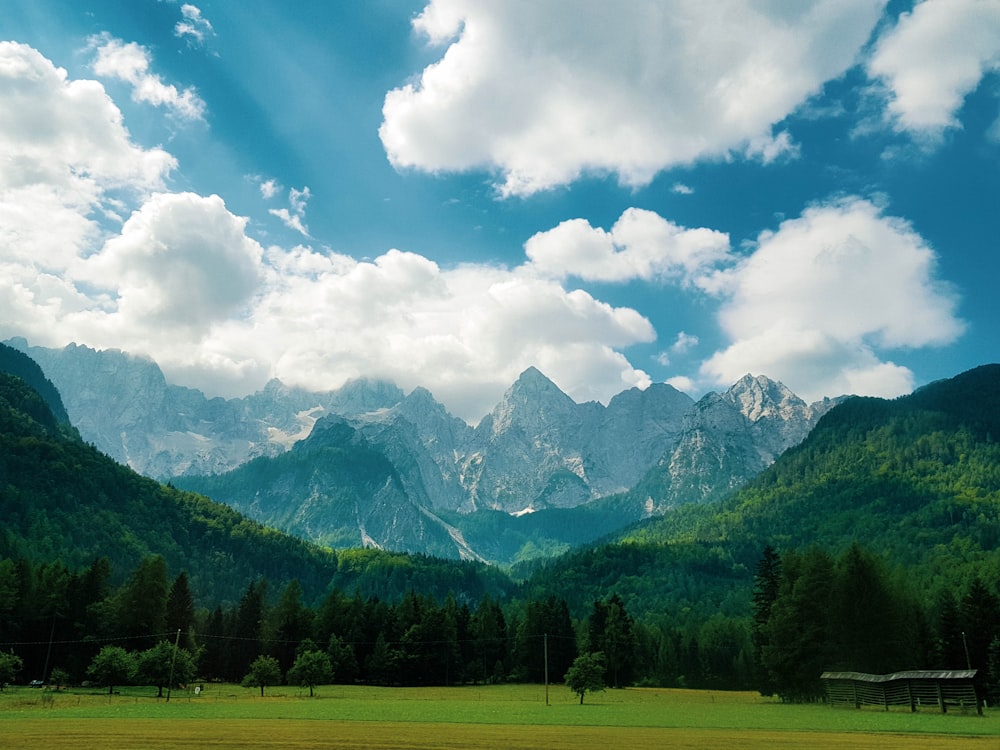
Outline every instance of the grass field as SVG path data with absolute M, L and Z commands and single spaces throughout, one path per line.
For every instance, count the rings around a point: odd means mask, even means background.
M 571 748 L 578 750 L 617 748 L 725 748 L 729 750 L 788 748 L 877 748 L 881 750 L 997 750 L 1000 746 L 1000 713 L 976 714 L 838 709 L 817 705 L 784 705 L 751 693 L 643 689 L 614 690 L 587 696 L 584 706 L 564 686 L 551 686 L 547 706 L 543 686 L 508 686 L 418 689 L 323 686 L 313 698 L 298 688 L 272 688 L 263 699 L 258 692 L 229 685 L 206 685 L 201 695 L 174 691 L 169 704 L 147 689 L 125 688 L 116 696 L 90 692 L 45 693 L 21 687 L 0 693 L 0 748 L 112 748 L 119 750 L 173 748 L 256 748 L 288 750 L 315 748 Z

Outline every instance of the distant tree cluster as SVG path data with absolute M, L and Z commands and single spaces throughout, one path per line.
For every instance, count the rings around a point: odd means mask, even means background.
M 0 683 L 40 679 L 52 684 L 78 684 L 85 680 L 114 689 L 138 682 L 164 688 L 197 679 L 239 682 L 259 688 L 286 683 L 310 688 L 333 682 L 391 685 L 441 685 L 544 680 L 561 681 L 583 647 L 611 654 L 601 678 L 610 686 L 629 684 L 635 671 L 634 624 L 618 596 L 595 602 L 591 618 L 575 623 L 564 600 L 555 596 L 502 603 L 485 594 L 479 602 L 461 603 L 449 594 L 441 601 L 411 590 L 393 603 L 333 588 L 312 607 L 304 600 L 302 588 L 294 579 L 276 591 L 263 579 L 249 584 L 236 604 L 197 610 L 187 573 L 171 577 L 163 557 L 146 556 L 119 587 L 110 586 L 111 564 L 102 557 L 80 572 L 72 572 L 60 563 L 32 565 L 24 560 L 0 560 Z M 588 634 L 578 643 L 577 631 Z
M 978 669 L 977 680 L 982 691 L 995 689 L 1000 673 L 1000 599 L 976 576 L 960 594 L 944 587 L 938 591 L 932 608 L 926 610 L 904 576 L 891 574 L 879 557 L 855 544 L 837 559 L 818 548 L 787 552 L 781 557 L 769 546 L 758 565 L 755 578 L 753 614 L 753 638 L 757 685 L 762 693 L 797 701 L 817 700 L 823 695 L 819 675 L 824 671 L 851 671 L 878 674 L 917 669 Z

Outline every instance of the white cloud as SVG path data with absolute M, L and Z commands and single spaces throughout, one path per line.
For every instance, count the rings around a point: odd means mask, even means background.
M 867 66 L 869 76 L 882 82 L 889 92 L 888 112 L 897 129 L 932 138 L 938 137 L 946 129 L 960 126 L 957 113 L 965 97 L 974 90 L 987 72 L 1000 70 L 1000 3 L 995 0 L 926 0 L 917 5 L 912 12 L 902 14 L 897 25 L 879 39 Z
M 657 0 L 635 0 L 626 7 L 594 0 L 577 2 L 517 0 L 501 3 L 479 3 L 466 0 L 432 0 L 413 23 L 434 45 L 448 46 L 439 61 L 425 68 L 418 79 L 386 94 L 380 137 L 394 166 L 436 172 L 488 168 L 501 172 L 500 194 L 525 195 L 571 182 L 586 172 L 615 173 L 623 184 L 641 187 L 664 168 L 739 154 L 768 161 L 796 151 L 787 133 L 771 130 L 831 79 L 849 69 L 881 14 L 885 0 L 818 0 L 788 4 L 730 0 L 720 4 L 691 0 L 665 5 Z
M 131 338 L 129 328 L 142 329 L 137 338 L 147 337 L 151 329 L 160 328 L 190 337 L 201 335 L 215 322 L 225 319 L 247 303 L 256 290 L 260 275 L 261 247 L 244 234 L 246 221 L 230 213 L 219 196 L 205 198 L 191 193 L 171 194 L 153 195 L 123 226 L 120 235 L 109 240 L 99 252 L 87 259 L 77 275 L 116 298 L 116 309 L 108 325 L 116 327 L 120 336 Z
M 422 255 L 390 250 L 369 263 L 303 246 L 262 248 L 246 234 L 248 221 L 231 213 L 219 197 L 164 192 L 164 180 L 176 162 L 164 150 L 143 150 L 130 141 L 120 112 L 97 81 L 73 81 L 29 46 L 0 43 L 0 152 L 8 156 L 0 176 L 0 338 L 18 335 L 40 345 L 59 346 L 74 341 L 101 348 L 118 348 L 155 357 L 173 381 L 205 389 L 212 394 L 239 395 L 260 387 L 272 376 L 315 389 L 335 388 L 352 376 L 386 377 L 406 388 L 427 386 L 456 413 L 473 421 L 489 411 L 516 376 L 531 364 L 540 367 L 575 398 L 607 400 L 626 387 L 648 385 L 649 377 L 626 360 L 623 349 L 656 338 L 650 322 L 633 309 L 611 306 L 580 290 L 567 290 L 556 280 L 540 277 L 527 266 L 512 269 L 473 264 L 444 270 Z M 289 217 L 303 217 L 310 195 L 306 188 L 289 190 Z
M 89 48 L 97 52 L 91 67 L 96 75 L 123 80 L 132 86 L 132 98 L 136 101 L 165 107 L 172 113 L 185 120 L 203 120 L 205 105 L 192 87 L 181 91 L 173 85 L 164 83 L 160 76 L 149 71 L 151 60 L 149 51 L 144 47 L 133 42 L 125 43 L 106 32 L 90 37 Z
M 143 194 L 160 188 L 176 163 L 172 156 L 160 148 L 145 150 L 131 142 L 120 112 L 98 82 L 67 80 L 67 74 L 29 46 L 0 41 L 0 152 L 3 156 L 3 167 L 0 171 L 0 259 L 16 260 L 53 273 L 65 270 L 101 236 L 102 218 L 119 212 L 121 191 Z
M 677 334 L 675 341 L 671 347 L 671 351 L 678 353 L 686 353 L 698 345 L 699 341 L 698 337 L 682 331 Z
M 691 187 L 685 184 L 680 182 L 676 182 L 671 188 L 671 192 L 681 195 L 691 195 L 695 192 Z
M 281 191 L 282 187 L 274 178 L 266 179 L 255 177 L 254 179 L 258 182 L 261 195 L 265 200 L 270 200 Z
M 175 36 L 188 39 L 199 46 L 204 44 L 206 39 L 215 35 L 212 25 L 202 14 L 199 8 L 190 4 L 185 4 L 181 6 L 182 20 L 175 25 Z
M 559 278 L 574 276 L 585 280 L 618 282 L 632 280 L 679 279 L 683 285 L 699 284 L 703 277 L 729 256 L 729 238 L 725 233 L 703 228 L 691 229 L 681 227 L 648 210 L 629 207 L 621 216 L 610 231 L 592 227 L 584 218 L 565 221 L 553 229 L 535 234 L 525 243 L 525 251 L 533 270 Z
M 956 314 L 957 298 L 952 289 L 936 280 L 936 255 L 905 220 L 886 216 L 870 201 L 854 198 L 809 208 L 800 218 L 784 221 L 776 232 L 761 234 L 754 254 L 719 276 L 716 291 L 724 297 L 718 319 L 731 344 L 702 364 L 702 374 L 718 385 L 730 384 L 748 371 L 779 379 L 807 399 L 852 392 L 895 397 L 913 388 L 913 375 L 906 369 L 880 359 L 877 351 L 943 345 L 954 341 L 965 328 Z
M 650 322 L 631 309 L 612 307 L 581 291 L 568 292 L 558 284 L 521 272 L 476 265 L 444 270 L 420 255 L 392 250 L 369 263 L 301 248 L 289 254 L 274 248 L 268 252 L 267 280 L 249 318 L 216 327 L 201 348 L 223 358 L 238 356 L 275 364 L 272 373 L 286 382 L 327 389 L 359 375 L 390 378 L 406 389 L 421 385 L 430 389 L 457 414 L 474 421 L 487 412 L 518 374 L 530 365 L 538 366 L 577 399 L 608 399 L 627 386 L 648 384 L 648 376 L 632 367 L 618 350 L 655 337 Z M 167 369 L 177 370 L 174 363 L 164 362 Z
M 308 228 L 304 223 L 306 205 L 311 195 L 309 188 L 305 186 L 301 191 L 291 187 L 289 194 L 289 200 L 290 208 L 269 209 L 269 213 L 279 218 L 288 227 L 308 238 L 309 234 Z M 261 193 L 267 198 L 269 192 L 272 196 L 276 189 L 273 179 L 261 184 Z

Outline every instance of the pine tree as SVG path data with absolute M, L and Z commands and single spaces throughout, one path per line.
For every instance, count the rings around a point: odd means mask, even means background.
M 763 649 L 768 645 L 767 626 L 774 603 L 778 598 L 782 577 L 782 560 L 772 546 L 767 545 L 755 570 L 753 593 L 753 618 L 752 625 L 753 659 L 757 688 L 762 695 L 769 696 L 775 694 L 775 685 L 763 663 L 762 656 Z

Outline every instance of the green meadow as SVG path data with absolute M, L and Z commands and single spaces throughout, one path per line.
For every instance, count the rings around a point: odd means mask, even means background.
M 169 702 L 145 688 L 123 688 L 117 695 L 84 691 L 45 692 L 15 687 L 0 694 L 0 748 L 55 748 L 110 747 L 120 750 L 159 748 L 270 748 L 288 750 L 311 748 L 630 748 L 789 748 L 970 749 L 995 750 L 1000 744 L 1000 713 L 948 713 L 841 709 L 820 705 L 789 705 L 748 693 L 631 688 L 586 695 L 584 705 L 563 685 L 545 687 L 534 685 L 444 688 L 382 688 L 358 686 L 322 686 L 311 699 L 307 690 L 287 687 L 269 689 L 262 699 L 256 690 L 209 683 L 198 696 L 192 691 L 174 691 Z

